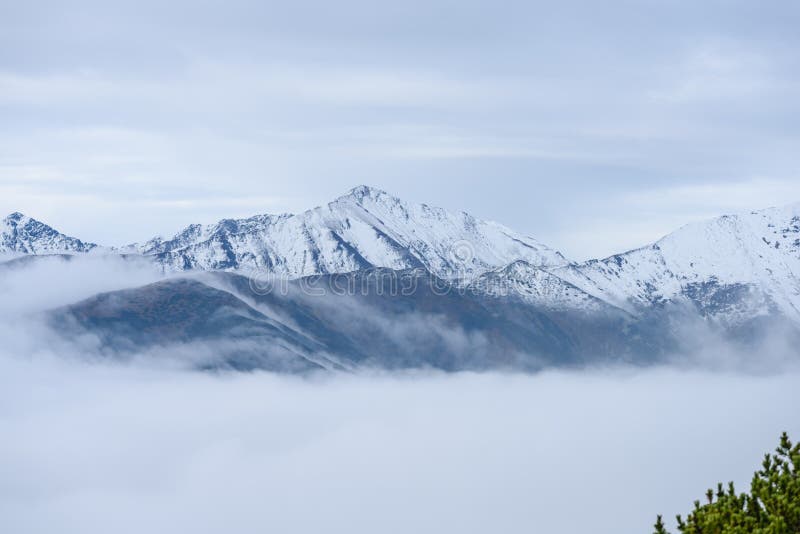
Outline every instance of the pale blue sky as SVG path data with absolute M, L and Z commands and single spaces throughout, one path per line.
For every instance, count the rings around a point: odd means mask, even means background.
M 49 2 L 0 0 L 0 212 L 23 211 L 74 235 L 106 244 L 120 244 L 174 231 L 189 223 L 267 212 L 297 211 L 325 202 L 361 182 L 383 188 L 406 199 L 470 211 L 532 235 L 576 259 L 605 255 L 651 241 L 685 222 L 729 211 L 800 201 L 800 2 L 757 1 L 490 2 L 486 1 L 306 2 L 225 1 Z

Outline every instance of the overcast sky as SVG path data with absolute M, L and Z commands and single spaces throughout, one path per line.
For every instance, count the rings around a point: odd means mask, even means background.
M 266 212 L 298 211 L 320 204 L 363 182 L 410 199 L 497 220 L 533 236 L 576 259 L 606 255 L 649 242 L 683 223 L 725 212 L 800 201 L 800 2 L 790 1 L 489 2 L 485 1 L 227 1 L 45 2 L 0 0 L 0 212 L 23 211 L 80 238 L 107 244 L 120 244 L 175 231 L 186 224 Z

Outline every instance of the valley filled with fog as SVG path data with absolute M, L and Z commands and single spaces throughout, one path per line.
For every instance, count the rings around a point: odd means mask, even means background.
M 549 372 L 533 375 L 481 374 L 317 377 L 301 379 L 267 374 L 216 374 L 68 361 L 48 357 L 22 358 L 0 349 L 0 516 L 8 532 L 119 533 L 156 532 L 461 532 L 648 532 L 658 512 L 672 518 L 719 481 L 733 480 L 744 489 L 764 452 L 770 450 L 780 432 L 800 433 L 796 412 L 800 399 L 796 373 L 760 376 L 667 369 Z
M 4 271 L 0 281 L 0 436 L 0 516 L 8 532 L 290 532 L 649 532 L 656 515 L 683 513 L 710 486 L 733 479 L 741 489 L 782 430 L 799 435 L 796 356 L 776 338 L 753 354 L 724 353 L 680 354 L 654 365 L 595 364 L 579 369 L 552 369 L 534 373 L 447 373 L 431 370 L 309 372 L 300 377 L 256 371 L 244 373 L 223 369 L 200 371 L 193 366 L 197 346 L 174 346 L 111 358 L 91 335 L 67 339 L 53 332 L 43 313 L 93 295 L 160 281 L 166 276 L 149 264 L 112 257 L 63 261 L 53 257 Z

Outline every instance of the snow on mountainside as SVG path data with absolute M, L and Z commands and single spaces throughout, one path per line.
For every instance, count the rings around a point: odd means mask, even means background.
M 574 310 L 595 312 L 610 311 L 614 308 L 602 300 L 591 295 L 572 284 L 554 275 L 523 260 L 519 260 L 506 266 L 485 272 L 468 285 L 469 289 L 479 294 L 496 297 L 516 297 L 527 303 L 545 309 L 556 311 Z
M 665 237 L 652 245 L 607 258 L 555 269 L 550 272 L 602 300 L 631 311 L 682 298 L 692 301 L 705 313 L 747 317 L 762 315 L 777 311 L 796 321 L 800 321 L 800 203 L 789 206 L 720 217 L 712 220 L 688 225 Z
M 0 222 L 0 253 L 39 254 L 84 253 L 96 249 L 97 245 L 90 243 L 85 243 L 80 240 L 60 233 L 49 226 L 17 212 L 8 216 Z
M 600 260 L 571 265 L 558 252 L 498 224 L 428 206 L 409 204 L 380 190 L 361 186 L 328 204 L 296 215 L 261 215 L 239 220 L 226 219 L 212 225 L 192 225 L 170 239 L 157 238 L 140 245 L 132 245 L 116 252 L 138 253 L 153 259 L 169 271 L 197 270 L 258 270 L 292 278 L 321 274 L 342 273 L 378 267 L 397 270 L 423 268 L 439 277 L 463 282 L 474 292 L 513 297 L 543 309 L 590 311 L 621 309 L 634 316 L 671 302 L 690 303 L 704 315 L 721 318 L 732 324 L 778 313 L 800 324 L 800 204 L 726 216 L 685 226 L 651 245 Z M 16 213 L 3 220 L 0 229 L 0 253 L 25 254 L 71 254 L 101 249 L 95 245 L 68 237 L 39 222 Z
M 465 213 L 454 214 L 439 208 L 409 204 L 378 189 L 361 186 L 328 204 L 296 215 L 262 215 L 240 220 L 227 219 L 208 226 L 192 225 L 168 240 L 157 238 L 141 245 L 132 245 L 126 249 L 153 256 L 169 270 L 203 269 L 207 270 L 258 269 L 290 277 L 347 272 L 373 267 L 400 269 L 424 267 L 437 276 L 452 279 L 472 276 L 522 258 L 536 266 L 556 267 L 568 264 L 562 255 L 531 238 L 516 233 L 500 224 L 479 220 Z

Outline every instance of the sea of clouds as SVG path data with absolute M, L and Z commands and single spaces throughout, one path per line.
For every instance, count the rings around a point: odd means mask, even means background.
M 86 263 L 47 263 L 0 272 L 0 533 L 261 533 L 265 532 L 330 533 L 531 533 L 650 533 L 656 514 L 686 513 L 709 486 L 731 480 L 744 490 L 763 454 L 774 447 L 782 430 L 800 439 L 798 371 L 790 366 L 776 365 L 759 370 L 686 364 L 639 369 L 615 368 L 523 374 L 450 374 L 426 373 L 333 375 L 298 378 L 261 373 L 200 373 L 141 359 L 119 363 L 89 359 L 51 338 L 35 318 L 37 312 L 98 292 L 143 284 L 162 276 L 145 267 L 92 259 Z

